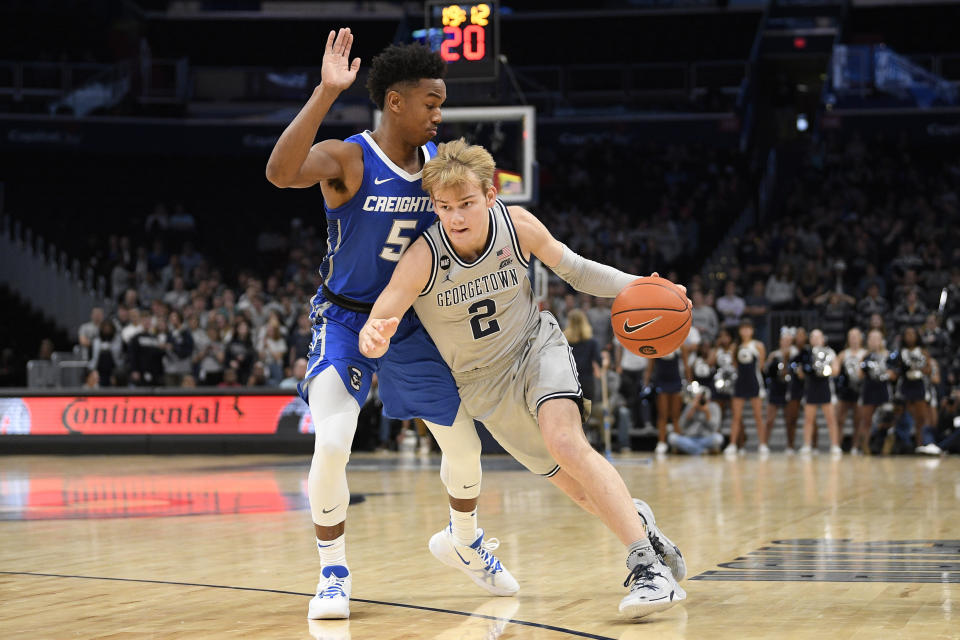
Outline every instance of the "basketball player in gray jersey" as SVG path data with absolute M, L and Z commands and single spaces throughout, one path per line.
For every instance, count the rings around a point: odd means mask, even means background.
M 584 259 L 556 240 L 534 216 L 520 207 L 508 207 L 495 198 L 493 157 L 481 147 L 460 140 L 440 145 L 436 156 L 424 166 L 423 187 L 432 197 L 439 219 L 404 253 L 386 289 L 380 294 L 359 336 L 360 351 L 369 358 L 382 357 L 388 350 L 399 319 L 412 306 L 454 374 L 464 408 L 487 428 L 508 452 L 533 472 L 547 477 L 584 509 L 600 518 L 627 548 L 628 577 L 624 583 L 630 590 L 620 603 L 620 611 L 630 617 L 642 617 L 674 605 L 687 596 L 676 580 L 685 576 L 685 565 L 678 548 L 658 530 L 648 504 L 632 499 L 624 482 L 612 465 L 588 444 L 581 421 L 582 393 L 568 343 L 552 315 L 536 308 L 526 270 L 531 253 L 579 291 L 602 297 L 614 297 L 637 277 Z M 454 565 L 456 549 L 446 529 L 432 537 L 429 548 L 440 560 Z

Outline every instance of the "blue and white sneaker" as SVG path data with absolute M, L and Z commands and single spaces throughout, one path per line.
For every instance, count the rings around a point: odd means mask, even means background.
M 436 558 L 446 565 L 457 568 L 465 573 L 478 585 L 494 595 L 503 596 L 513 596 L 519 589 L 519 585 L 509 571 L 504 568 L 492 551 L 498 548 L 499 542 L 495 537 L 484 542 L 483 529 L 478 529 L 479 535 L 472 545 L 466 546 L 457 543 L 453 537 L 450 525 L 432 536 L 429 542 L 429 549 Z
M 684 559 L 678 547 L 669 539 L 663 533 L 656 525 L 655 519 L 651 508 L 644 501 L 634 498 L 633 501 L 638 513 L 646 526 L 648 539 L 662 561 L 670 568 L 674 578 L 678 581 L 683 580 L 686 575 L 686 568 Z
M 322 569 L 322 578 L 318 584 L 316 594 L 309 604 L 308 619 L 345 619 L 349 617 L 349 601 L 352 584 L 352 579 L 347 567 L 340 565 L 330 565 Z

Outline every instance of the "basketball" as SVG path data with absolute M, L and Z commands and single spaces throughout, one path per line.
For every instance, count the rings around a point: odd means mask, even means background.
M 623 346 L 635 354 L 649 358 L 658 358 L 669 354 L 679 348 L 686 338 L 692 325 L 692 309 L 683 290 L 670 281 L 660 277 L 645 277 L 636 280 L 622 290 L 614 300 L 611 311 L 613 332 Z

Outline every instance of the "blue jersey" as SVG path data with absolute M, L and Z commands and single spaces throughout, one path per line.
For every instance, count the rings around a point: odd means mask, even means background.
M 359 189 L 349 201 L 333 210 L 325 205 L 328 228 L 328 249 L 320 269 L 324 284 L 334 293 L 354 301 L 372 304 L 388 283 L 402 252 L 436 219 L 430 197 L 422 191 L 422 172 L 409 174 L 391 161 L 372 138 L 368 130 L 344 140 L 361 146 L 363 153 L 363 178 Z M 436 154 L 436 144 L 429 142 L 421 148 L 424 163 Z
M 328 250 L 321 267 L 323 284 L 310 302 L 313 337 L 308 356 L 308 369 L 304 380 L 297 387 L 306 402 L 311 379 L 330 366 L 336 370 L 346 389 L 361 407 L 366 402 L 374 374 L 378 374 L 380 395 L 385 416 L 401 419 L 418 417 L 442 425 L 452 425 L 461 402 L 451 372 L 412 310 L 403 316 L 385 357 L 368 359 L 359 352 L 358 334 L 368 317 L 369 308 L 386 286 L 402 253 L 436 219 L 430 199 L 422 190 L 421 172 L 410 174 L 394 164 L 376 144 L 368 131 L 345 140 L 359 145 L 363 151 L 364 174 L 358 191 L 348 202 L 334 209 L 325 206 L 328 223 Z M 421 147 L 424 163 L 436 154 L 436 146 L 429 142 Z

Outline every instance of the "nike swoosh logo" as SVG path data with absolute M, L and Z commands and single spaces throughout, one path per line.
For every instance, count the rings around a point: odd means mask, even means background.
M 329 513 L 333 511 L 340 506 L 339 505 L 339 504 L 334 507 L 328 510 L 326 509 L 322 509 L 322 513 L 325 514 Z
M 375 185 L 379 185 L 395 179 L 396 178 L 390 177 L 392 178 L 379 179 L 381 178 L 375 178 L 374 183 L 375 181 Z
M 468 485 L 463 485 L 463 488 L 466 489 L 472 488 L 478 485 L 479 483 L 479 482 Z
M 652 324 L 662 318 L 662 315 L 637 325 L 630 325 L 627 320 L 624 321 L 623 330 L 627 333 L 632 333 Z
M 465 565 L 470 565 L 471 563 L 463 558 L 456 549 L 454 546 L 454 550 L 457 555 Z

